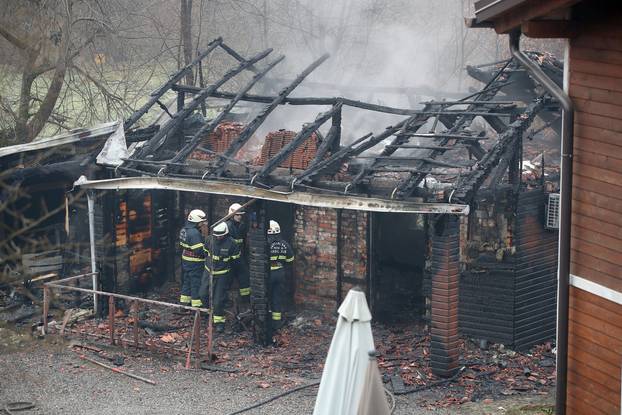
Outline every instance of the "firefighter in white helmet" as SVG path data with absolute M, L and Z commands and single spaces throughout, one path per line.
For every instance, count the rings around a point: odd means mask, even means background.
M 239 293 L 241 297 L 241 303 L 250 306 L 250 288 L 249 271 L 245 251 L 245 243 L 248 231 L 248 224 L 244 219 L 245 213 L 242 209 L 242 205 L 235 203 L 229 207 L 229 214 L 234 214 L 226 223 L 231 237 L 240 249 L 241 256 L 240 260 L 236 262 L 233 268 L 231 278 L 228 279 L 229 283 L 232 283 L 233 277 L 237 278 L 239 287 Z
M 213 321 L 217 332 L 224 332 L 225 316 L 224 312 L 227 287 L 227 281 L 232 268 L 240 258 L 240 252 L 238 246 L 229 235 L 229 231 L 226 223 L 222 222 L 213 227 L 212 232 L 213 237 L 209 236 L 205 246 L 205 268 L 206 272 L 205 279 L 207 283 L 211 273 L 213 280 Z M 203 290 L 207 292 L 208 287 L 204 284 L 205 288 Z
M 273 328 L 277 329 L 282 326 L 282 314 L 286 289 L 286 278 L 285 265 L 291 265 L 294 260 L 294 255 L 290 244 L 281 237 L 281 232 L 280 225 L 275 220 L 270 220 L 267 239 L 269 247 L 270 273 L 271 312 Z
M 180 299 L 181 304 L 199 308 L 203 305 L 201 299 L 200 290 L 203 273 L 203 265 L 205 260 L 204 245 L 204 239 L 200 227 L 206 222 L 206 215 L 201 209 L 194 209 L 189 214 L 186 222 L 179 235 L 180 243 L 182 250 L 182 283 Z

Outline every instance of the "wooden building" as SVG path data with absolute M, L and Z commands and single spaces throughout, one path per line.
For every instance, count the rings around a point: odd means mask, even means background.
M 622 158 L 622 4 L 617 1 L 536 0 L 481 0 L 475 2 L 475 18 L 466 20 L 471 27 L 491 27 L 499 33 L 520 32 L 528 37 L 568 39 L 564 80 L 564 88 L 572 103 L 566 115 L 575 119 L 567 125 L 568 142 L 567 161 L 562 160 L 562 169 L 567 168 L 566 188 L 562 185 L 562 213 L 560 235 L 560 248 L 558 326 L 558 372 L 557 413 L 606 414 L 621 414 L 622 308 Z

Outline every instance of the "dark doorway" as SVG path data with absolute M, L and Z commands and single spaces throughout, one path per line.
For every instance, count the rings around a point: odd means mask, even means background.
M 409 321 L 423 316 L 425 306 L 423 291 L 423 275 L 426 253 L 425 215 L 408 214 L 378 213 L 373 216 L 372 242 L 373 250 L 372 291 L 375 317 L 383 321 L 390 322 Z

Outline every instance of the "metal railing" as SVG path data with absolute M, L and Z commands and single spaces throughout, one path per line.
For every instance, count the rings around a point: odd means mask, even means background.
M 190 368 L 190 360 L 194 350 L 195 367 L 199 367 L 202 356 L 200 336 L 201 326 L 201 313 L 205 313 L 211 321 L 211 309 L 193 307 L 110 292 L 67 285 L 67 283 L 89 277 L 98 276 L 98 272 L 91 272 L 62 279 L 57 281 L 44 283 L 43 292 L 43 333 L 48 334 L 48 315 L 51 299 L 51 290 L 82 292 L 96 296 L 103 296 L 108 297 L 108 318 L 109 336 L 96 333 L 79 332 L 75 330 L 65 330 L 64 325 L 61 330 L 74 334 L 98 338 L 108 338 L 111 345 L 130 346 L 137 348 L 176 354 L 186 354 L 186 368 Z M 187 349 L 170 346 L 158 345 L 154 343 L 140 340 L 139 323 L 140 319 L 139 315 L 140 303 L 194 312 L 194 320 L 191 339 Z M 115 337 L 115 328 L 116 310 L 115 299 L 122 299 L 131 302 L 130 311 L 132 318 L 133 341 L 129 342 L 120 336 Z M 206 356 L 211 359 L 211 349 Z

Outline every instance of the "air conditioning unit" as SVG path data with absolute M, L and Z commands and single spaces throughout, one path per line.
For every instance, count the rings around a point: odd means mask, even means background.
M 559 229 L 560 215 L 560 193 L 550 193 L 548 196 L 548 202 L 546 212 L 546 222 L 545 227 L 548 229 Z

